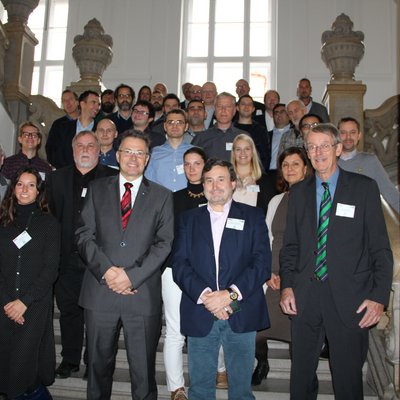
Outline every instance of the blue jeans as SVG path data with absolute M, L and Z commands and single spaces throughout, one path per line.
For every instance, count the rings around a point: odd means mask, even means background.
M 219 349 L 221 345 L 223 346 L 225 362 L 228 378 L 228 396 L 229 400 L 254 400 L 255 398 L 252 393 L 251 380 L 253 370 L 255 354 L 255 340 L 256 332 L 236 333 L 232 331 L 228 321 L 219 320 L 214 322 L 212 329 L 206 337 L 188 337 L 188 358 L 190 385 L 188 394 L 190 400 L 210 400 L 216 398 L 216 375 Z

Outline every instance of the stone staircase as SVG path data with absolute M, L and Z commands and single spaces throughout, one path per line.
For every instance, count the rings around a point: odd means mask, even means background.
M 269 341 L 269 360 L 271 368 L 267 379 L 260 385 L 254 388 L 254 394 L 257 400 L 288 400 L 290 364 L 288 345 L 277 341 Z M 86 399 L 86 381 L 81 379 L 85 368 L 82 364 L 79 372 L 67 379 L 57 379 L 49 389 L 55 400 Z M 128 366 L 122 333 L 121 333 L 114 377 L 112 400 L 131 400 Z M 319 393 L 318 400 L 334 400 L 328 361 L 320 360 L 318 369 L 319 387 Z M 167 390 L 162 350 L 163 346 L 163 334 L 159 343 L 156 361 L 156 365 L 158 388 L 158 400 L 170 399 L 170 394 Z M 56 342 L 57 365 L 61 360 L 60 330 L 56 312 L 54 323 Z M 378 398 L 374 391 L 364 383 L 364 400 L 377 400 Z M 217 390 L 217 400 L 228 399 L 227 390 Z M 185 383 L 188 384 L 187 354 L 184 354 Z M 363 368 L 364 382 L 366 381 L 367 365 Z

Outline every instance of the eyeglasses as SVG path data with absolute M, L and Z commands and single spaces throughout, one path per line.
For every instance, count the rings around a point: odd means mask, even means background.
M 133 108 L 133 112 L 134 114 L 143 115 L 149 116 L 150 114 L 150 113 L 145 111 L 134 109 Z
M 34 139 L 37 139 L 39 137 L 38 133 L 28 132 L 22 132 L 21 137 L 25 138 L 29 138 L 30 137 Z
M 186 124 L 186 122 L 182 120 L 169 120 L 165 122 L 167 123 L 166 124 L 170 126 L 176 125 L 181 126 Z
M 309 124 L 311 123 L 309 123 L 304 124 L 299 128 L 309 130 L 317 126 L 320 123 L 315 122 L 313 123 Z
M 127 157 L 134 156 L 141 159 L 145 158 L 148 154 L 147 152 L 139 150 L 124 149 L 120 149 L 117 151 L 123 155 L 123 156 Z
M 330 151 L 331 149 L 332 148 L 336 146 L 337 144 L 324 143 L 320 145 L 308 144 L 306 146 L 307 150 L 309 153 L 313 153 L 317 152 L 318 148 L 322 153 L 326 153 Z
M 118 98 L 121 99 L 125 99 L 123 98 L 129 99 L 127 98 L 132 98 L 132 95 L 130 94 L 118 94 Z

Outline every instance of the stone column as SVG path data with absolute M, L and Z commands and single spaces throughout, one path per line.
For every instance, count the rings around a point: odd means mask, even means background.
M 39 0 L 1 0 L 8 13 L 8 20 L 4 27 L 5 32 L 9 41 L 9 47 L 5 56 L 3 93 L 8 105 L 9 110 L 15 123 L 18 124 L 23 121 L 28 119 L 29 98 L 31 91 L 32 78 L 34 58 L 34 50 L 38 42 L 33 33 L 27 25 L 28 18 L 32 11 L 37 7 Z
M 352 116 L 359 120 L 363 129 L 364 111 L 363 99 L 366 91 L 366 86 L 360 81 L 355 81 L 355 69 L 364 55 L 364 34 L 359 31 L 352 31 L 353 23 L 347 15 L 341 13 L 332 25 L 332 30 L 326 31 L 322 34 L 322 42 L 321 55 L 322 59 L 330 71 L 330 82 L 327 86 L 322 100 L 328 109 L 331 121 L 336 125 L 340 118 L 348 116 Z M 360 140 L 359 146 L 362 150 L 364 144 Z
M 73 57 L 79 69 L 81 79 L 76 82 L 71 82 L 70 89 L 79 94 L 86 90 L 93 90 L 100 93 L 102 89 L 102 75 L 109 64 L 111 63 L 113 55 L 112 49 L 113 41 L 111 36 L 104 33 L 104 29 L 98 20 L 94 18 L 88 22 L 84 29 L 83 35 L 77 35 L 74 39 L 75 44 L 72 50 Z

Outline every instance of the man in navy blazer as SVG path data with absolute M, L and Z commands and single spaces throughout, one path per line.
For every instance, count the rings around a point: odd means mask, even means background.
M 181 333 L 188 336 L 189 371 L 190 381 L 189 398 L 192 400 L 215 399 L 215 379 L 219 347 L 223 345 L 229 384 L 228 395 L 229 399 L 254 399 L 251 388 L 251 377 L 253 369 L 256 331 L 270 326 L 262 285 L 269 278 L 271 270 L 271 257 L 266 225 L 261 209 L 232 201 L 232 195 L 236 185 L 236 175 L 230 162 L 210 158 L 203 169 L 204 192 L 208 202 L 207 206 L 195 209 L 182 214 L 178 222 L 173 254 L 173 278 L 182 290 L 181 313 Z
M 330 362 L 335 398 L 342 400 L 361 400 L 363 396 L 362 369 L 368 350 L 368 328 L 377 323 L 389 299 L 392 277 L 393 260 L 380 201 L 379 192 L 376 182 L 369 178 L 341 170 L 337 165 L 337 158 L 343 149 L 338 130 L 331 124 L 318 124 L 305 135 L 305 144 L 310 160 L 316 172 L 315 176 L 291 187 L 286 230 L 280 255 L 281 305 L 284 312 L 291 316 L 292 338 L 292 362 L 290 391 L 292 400 L 312 400 L 317 398 L 318 388 L 316 373 L 321 346 L 326 336 L 330 351 Z M 319 215 L 327 224 L 327 232 L 322 228 L 317 231 Z M 328 186 L 331 200 L 327 202 L 323 186 Z M 326 274 L 317 270 L 324 262 L 326 269 Z

